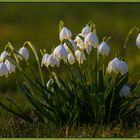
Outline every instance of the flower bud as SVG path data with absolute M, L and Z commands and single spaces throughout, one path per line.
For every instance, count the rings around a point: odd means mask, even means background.
M 86 59 L 85 54 L 83 51 L 77 50 L 76 49 L 75 54 L 76 58 L 80 65 L 81 64 L 82 64 L 85 59 Z
M 62 41 L 65 39 L 71 39 L 72 34 L 70 30 L 68 28 L 64 27 L 63 27 L 60 32 L 59 34 L 59 38 L 61 42 Z
M 14 65 L 10 62 L 7 60 L 5 61 L 5 65 L 6 65 L 9 72 L 10 73 L 15 72 L 15 67 L 16 69 L 15 65 Z
M 124 85 L 121 89 L 119 93 L 120 97 L 122 98 L 123 97 L 127 97 L 130 93 L 130 87 L 126 85 Z
M 140 33 L 139 33 L 136 39 L 136 44 L 139 49 L 140 47 Z
M 21 48 L 20 48 L 18 52 L 20 53 L 18 54 L 21 54 L 25 59 L 26 60 L 30 59 L 29 58 L 29 53 L 27 48 L 23 47 Z
M 50 55 L 46 53 L 43 57 L 41 61 L 41 66 L 46 65 L 47 64 L 47 60 Z
M 68 54 L 64 46 L 62 45 L 60 45 L 56 47 L 53 52 L 53 55 L 58 61 L 62 59 L 65 60 L 67 59 L 68 55 Z
M 110 47 L 108 45 L 104 40 L 98 47 L 98 53 L 102 55 L 103 56 L 107 56 L 110 50 Z
M 127 73 L 128 71 L 128 65 L 125 63 L 127 62 L 121 61 L 121 66 L 120 71 L 121 75 L 123 75 Z
M 68 60 L 71 65 L 74 63 L 75 63 L 75 59 L 72 53 L 68 54 Z
M 8 57 L 9 53 L 7 51 L 3 51 L 0 56 L 0 62 L 3 62 L 7 55 Z
M 90 32 L 90 27 L 88 25 L 86 26 L 82 29 L 82 34 L 84 37 L 87 36 Z
M 0 76 L 6 75 L 4 76 L 7 77 L 8 77 L 8 69 L 6 65 L 4 64 L 6 63 L 0 63 Z

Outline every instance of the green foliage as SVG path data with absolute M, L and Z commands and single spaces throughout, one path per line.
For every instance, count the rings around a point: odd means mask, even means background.
M 100 56 L 97 51 L 97 48 L 93 48 L 93 49 L 90 55 L 87 54 L 85 49 L 84 53 L 86 54 L 86 60 L 83 64 L 79 64 L 79 63 L 76 59 L 75 53 L 72 45 L 69 40 L 65 39 L 62 43 L 66 43 L 68 47 L 71 51 L 76 61 L 75 65 L 70 65 L 66 60 L 63 65 L 66 69 L 69 75 L 68 79 L 64 79 L 59 76 L 56 71 L 52 71 L 48 68 L 46 72 L 53 81 L 49 88 L 45 85 L 43 73 L 41 69 L 39 56 L 34 46 L 29 41 L 25 42 L 23 46 L 30 47 L 35 57 L 37 65 L 36 70 L 34 71 L 31 64 L 23 58 L 25 61 L 25 65 L 21 67 L 18 55 L 21 56 L 12 46 L 11 53 L 14 57 L 13 58 L 7 57 L 8 60 L 17 67 L 20 77 L 17 83 L 20 90 L 30 103 L 31 103 L 34 110 L 39 119 L 38 122 L 47 124 L 51 123 L 57 127 L 63 127 L 67 129 L 79 124 L 90 124 L 94 125 L 96 124 L 100 125 L 102 124 L 106 125 L 110 123 L 118 123 L 120 120 L 128 124 L 130 124 L 133 117 L 133 122 L 137 121 L 136 113 L 137 107 L 140 104 L 136 101 L 140 98 L 134 94 L 130 94 L 128 97 L 120 97 L 119 93 L 121 89 L 124 85 L 129 85 L 131 89 L 131 93 L 134 91 L 137 86 L 137 83 L 129 83 L 129 76 L 130 78 L 129 72 L 123 75 L 119 74 L 111 74 L 107 72 L 107 67 L 104 66 L 105 57 Z M 12 105 L 7 106 L 5 102 L 1 98 L 0 103 L 2 107 L 19 117 L 33 124 L 34 120 L 20 108 L 10 99 L 5 100 Z M 32 75 L 28 75 L 24 69 L 24 67 L 27 66 L 27 71 L 30 71 Z M 45 52 L 41 51 L 42 55 Z

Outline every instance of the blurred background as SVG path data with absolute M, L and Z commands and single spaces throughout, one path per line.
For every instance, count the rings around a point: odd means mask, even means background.
M 81 32 L 81 30 L 90 19 L 92 19 L 96 25 L 99 38 L 100 42 L 104 36 L 111 36 L 111 40 L 109 42 L 111 49 L 111 53 L 109 59 L 113 58 L 115 54 L 116 50 L 118 50 L 121 52 L 125 38 L 129 30 L 135 25 L 140 28 L 140 3 L 0 3 L 0 52 L 2 52 L 4 47 L 7 42 L 12 42 L 11 43 L 15 48 L 19 49 L 25 41 L 30 40 L 34 44 L 37 49 L 44 48 L 50 53 L 52 47 L 59 45 L 58 30 L 59 21 L 63 20 L 66 26 L 71 29 L 73 34 L 77 34 Z M 136 37 L 138 33 L 135 32 L 130 39 L 127 48 L 126 57 L 126 61 L 129 65 L 129 70 L 132 75 L 130 80 L 134 81 L 140 79 L 140 50 L 136 47 L 135 42 Z M 0 92 L 15 91 L 17 90 L 16 82 L 14 77 L 20 78 L 18 74 L 11 74 L 8 78 L 0 77 Z

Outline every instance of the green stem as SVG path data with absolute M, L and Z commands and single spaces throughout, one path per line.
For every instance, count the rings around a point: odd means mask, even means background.
M 98 94 L 98 53 L 97 48 L 95 48 L 96 52 L 95 59 L 95 80 L 96 90 L 96 94 Z
M 17 63 L 19 63 L 18 59 L 16 55 L 16 54 L 13 53 L 14 49 L 15 50 L 11 43 L 9 41 L 7 45 L 6 43 L 5 50 L 7 50 L 9 48 L 11 51 Z
M 32 42 L 26 41 L 23 46 L 27 45 L 25 44 L 29 45 L 29 46 L 32 50 L 35 56 L 38 67 L 41 79 L 42 84 L 45 86 L 45 84 L 42 71 L 41 68 L 41 66 L 39 58 L 37 54 L 37 52 L 35 48 L 31 43 Z
M 125 53 L 127 45 L 128 42 L 130 37 L 135 30 L 138 32 L 139 30 L 139 28 L 135 26 L 131 28 L 128 33 L 125 39 L 123 49 L 122 56 L 123 60 L 125 56 Z

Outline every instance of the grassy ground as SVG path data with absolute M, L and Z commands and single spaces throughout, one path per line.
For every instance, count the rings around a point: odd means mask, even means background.
M 2 108 L 0 106 L 0 137 L 27 137 L 52 137 L 66 137 L 66 132 L 65 128 L 55 128 L 54 126 L 50 125 L 49 126 L 47 125 L 37 123 L 31 124 L 22 120 L 18 118 L 12 114 L 6 111 Z M 119 124 L 114 126 L 111 124 L 107 126 L 96 126 L 84 125 L 79 127 L 71 128 L 68 132 L 68 137 L 140 137 L 140 124 L 135 124 L 130 128 L 126 127 L 126 129 L 121 123 Z M 24 109 L 29 106 L 30 106 L 27 101 L 24 97 L 23 95 L 19 94 L 10 95 L 6 93 L 4 93 L 3 96 L 11 96 L 10 99 L 12 96 L 12 99 L 19 103 L 20 106 Z
M 65 129 L 61 128 L 62 129 L 57 129 L 43 125 L 39 124 L 30 124 L 13 116 L 11 116 L 11 114 L 4 112 L 6 111 L 2 111 L 0 115 L 1 120 L 0 121 L 0 137 L 7 137 L 5 138 L 12 137 L 53 137 L 66 137 Z M 106 126 L 97 126 L 99 127 L 93 126 L 84 126 L 76 128 L 72 128 L 69 132 L 68 137 L 140 137 L 140 125 L 134 127 L 130 129 L 124 129 L 121 124 L 117 124 L 119 125 L 113 127 L 110 125 Z M 6 115 L 4 114 L 6 113 Z

